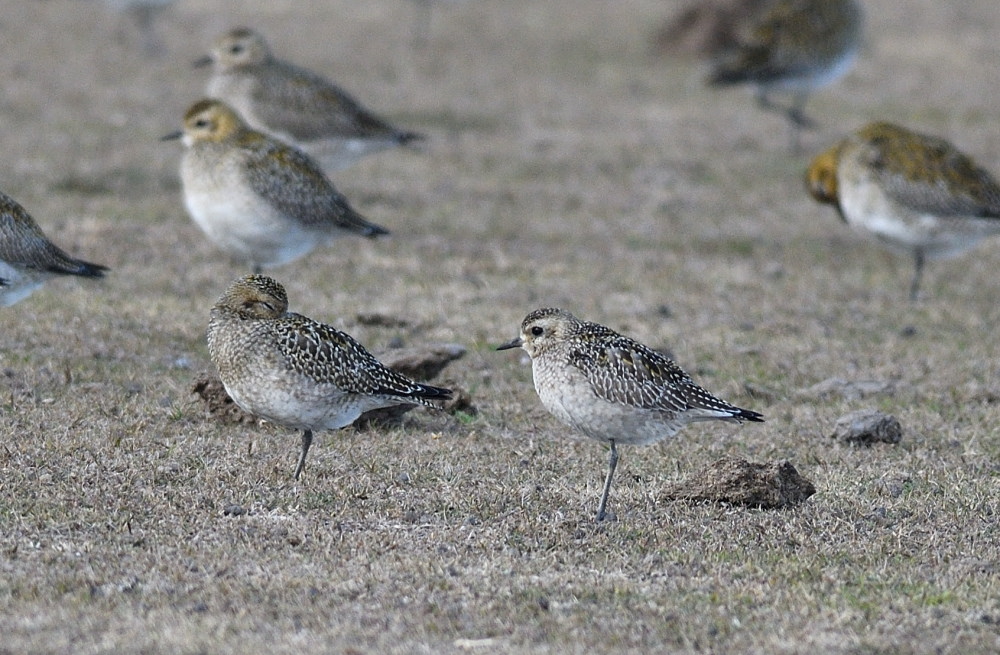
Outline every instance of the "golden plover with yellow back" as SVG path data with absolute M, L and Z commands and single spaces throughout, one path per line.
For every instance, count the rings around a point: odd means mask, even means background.
M 605 519 L 607 502 L 618 458 L 616 444 L 645 445 L 670 437 L 686 425 L 695 421 L 718 420 L 733 422 L 764 421 L 761 414 L 737 407 L 717 398 L 699 386 L 673 361 L 642 344 L 599 324 L 583 321 L 561 309 L 546 308 L 533 311 L 523 320 L 519 336 L 497 349 L 523 348 L 531 358 L 534 385 L 541 402 L 555 417 L 592 439 L 610 444 L 609 467 L 597 513 L 597 521 Z
M 886 247 L 914 257 L 915 269 L 910 288 L 911 301 L 917 298 L 925 261 L 956 256 L 976 245 L 981 239 L 1000 232 L 1000 185 L 993 176 L 945 140 L 915 132 L 891 123 L 873 122 L 843 139 L 813 159 L 806 172 L 806 185 L 813 198 L 822 203 L 833 205 L 846 223 L 872 235 Z
M 777 109 L 783 112 L 792 124 L 794 149 L 798 149 L 799 128 L 812 124 L 803 112 L 810 93 L 834 82 L 847 73 L 854 64 L 861 44 L 862 12 L 857 0 L 776 0 L 765 10 L 751 27 L 743 43 L 716 63 L 708 81 L 715 85 L 747 83 L 755 85 L 758 104 L 765 109 Z M 790 107 L 780 107 L 773 103 L 770 96 L 772 92 L 791 93 L 793 97 Z
M 330 326 L 288 311 L 286 292 L 280 283 L 264 275 L 247 275 L 231 283 L 212 309 L 207 335 L 209 352 L 227 392 L 240 408 L 261 418 L 286 427 L 302 430 L 301 452 L 294 476 L 297 480 L 304 467 L 314 430 L 343 428 L 354 422 L 362 413 L 375 409 L 407 404 L 435 407 L 431 400 L 448 400 L 452 390 L 418 383 L 385 367 L 351 336 Z
M 373 237 L 388 234 L 387 230 L 368 221 L 354 210 L 313 160 L 297 149 L 247 127 L 235 111 L 221 101 L 206 99 L 196 103 L 186 112 L 183 131 L 165 135 L 164 140 L 182 138 L 186 148 L 180 167 L 185 203 L 191 217 L 216 245 L 233 258 L 251 263 L 257 273 L 263 267 L 279 266 L 305 255 L 317 246 L 345 234 Z
M 206 96 L 223 100 L 237 110 L 252 127 L 298 147 L 316 159 L 328 173 L 346 168 L 368 154 L 422 139 L 422 135 L 395 127 L 369 111 L 345 91 L 314 73 L 274 57 L 263 37 L 253 29 L 238 28 L 219 37 L 212 48 L 211 54 L 197 61 L 196 65 L 213 65 L 213 73 L 207 85 Z
M 27 297 L 51 278 L 60 275 L 74 275 L 83 277 L 100 278 L 108 269 L 104 266 L 87 262 L 73 258 L 51 242 L 21 205 L 5 194 L 0 193 L 0 306 L 9 306 Z

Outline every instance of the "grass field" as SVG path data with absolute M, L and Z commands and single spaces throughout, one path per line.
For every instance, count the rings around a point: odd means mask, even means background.
M 142 55 L 127 21 L 83 0 L 1 1 L 0 188 L 23 204 L 52 239 L 75 254 L 114 269 L 105 281 L 57 280 L 0 317 L 0 653 L 906 653 L 994 653 L 1000 650 L 1000 310 L 1000 243 L 988 242 L 961 259 L 929 264 L 921 301 L 906 301 L 911 262 L 880 250 L 805 196 L 801 177 L 809 155 L 868 120 L 887 119 L 948 138 L 991 170 L 1000 172 L 1000 13 L 994 0 L 869 2 L 866 44 L 857 69 L 807 107 L 820 128 L 804 135 L 802 156 L 789 155 L 783 119 L 757 110 L 748 92 L 707 90 L 701 63 L 653 57 L 650 37 L 680 3 L 646 0 L 507 0 L 435 4 L 425 47 L 413 47 L 415 4 L 401 0 L 179 0 L 158 25 L 166 52 L 155 60 Z M 160 142 L 201 94 L 206 73 L 190 66 L 218 33 L 241 23 L 261 29 L 279 55 L 321 71 L 394 121 L 429 135 L 423 149 L 375 155 L 334 180 L 361 213 L 395 233 L 387 241 L 342 241 L 271 273 L 287 287 L 292 309 L 343 328 L 375 352 L 394 343 L 456 342 L 469 349 L 436 380 L 468 391 L 477 411 L 453 416 L 416 409 L 394 428 L 319 433 L 302 480 L 292 480 L 299 436 L 273 425 L 230 425 L 210 420 L 190 385 L 210 367 L 204 337 L 209 308 L 229 281 L 246 271 L 220 257 L 188 218 L 180 201 L 178 144 Z M 558 305 L 667 351 L 707 389 L 768 417 L 760 425 L 701 424 L 655 447 L 624 448 L 610 503 L 618 521 L 593 523 L 608 453 L 555 421 L 539 404 L 521 352 L 494 353 L 532 308 Z M 790 462 L 819 489 L 806 503 L 781 511 L 665 501 L 662 491 L 724 455 Z M 829 438 L 838 416 L 870 406 L 899 417 L 905 434 L 899 444 L 856 449 Z M 400 319 L 395 327 L 372 325 L 357 317 L 374 313 Z

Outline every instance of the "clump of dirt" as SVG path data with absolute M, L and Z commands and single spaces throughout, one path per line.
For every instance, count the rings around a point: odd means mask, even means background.
M 466 348 L 459 344 L 433 344 L 428 346 L 396 348 L 381 352 L 377 356 L 384 365 L 394 371 L 416 380 L 427 381 L 434 379 L 449 363 L 462 357 L 466 352 Z
M 724 457 L 698 472 L 688 479 L 667 489 L 663 497 L 669 500 L 702 500 L 769 509 L 783 508 L 801 503 L 816 492 L 814 484 L 800 475 L 792 464 L 787 461 L 780 461 L 765 463 L 754 463 L 738 457 Z
M 896 417 L 874 409 L 863 409 L 844 415 L 838 419 L 831 437 L 843 442 L 865 445 L 871 445 L 879 442 L 893 444 L 899 443 L 902 436 L 902 425 Z
M 359 325 L 390 328 L 404 328 L 411 327 L 411 322 L 407 319 L 378 312 L 363 312 L 355 315 L 355 320 Z
M 192 392 L 200 397 L 205 404 L 209 415 L 215 420 L 228 424 L 254 424 L 257 419 L 237 406 L 225 389 L 220 379 L 214 373 L 202 372 L 195 380 L 192 386 Z

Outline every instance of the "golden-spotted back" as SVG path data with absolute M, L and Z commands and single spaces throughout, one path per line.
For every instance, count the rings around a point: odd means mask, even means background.
M 932 213 L 938 216 L 973 216 L 987 218 L 1000 218 L 1000 186 L 992 175 L 946 140 L 933 136 L 917 133 L 891 123 L 876 122 L 863 127 L 851 141 L 858 162 L 870 171 L 889 195 L 902 205 L 912 210 Z

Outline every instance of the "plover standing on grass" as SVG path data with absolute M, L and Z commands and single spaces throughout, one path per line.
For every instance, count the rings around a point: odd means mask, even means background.
M 239 27 L 218 38 L 209 55 L 196 61 L 196 65 L 213 65 L 213 74 L 207 85 L 206 95 L 226 102 L 239 112 L 250 126 L 296 146 L 315 158 L 328 173 L 351 166 L 367 154 L 410 143 L 423 138 L 422 134 L 397 128 L 369 111 L 344 90 L 312 72 L 274 57 L 262 36 L 253 30 Z
M 811 92 L 834 82 L 847 73 L 853 65 L 860 47 L 862 30 L 862 13 L 857 0 L 775 0 L 750 29 L 745 41 L 737 48 L 717 62 L 709 78 L 710 84 L 719 85 L 746 83 L 755 85 L 758 105 L 783 112 L 792 125 L 793 150 L 799 149 L 799 129 L 812 124 L 803 112 Z M 770 99 L 773 92 L 792 94 L 792 104 L 787 107 L 778 106 Z
M 44 284 L 49 279 L 58 275 L 74 275 L 83 277 L 100 278 L 108 269 L 104 266 L 87 262 L 73 258 L 51 242 L 23 207 L 7 195 L 0 193 L 0 306 L 9 306 L 25 298 Z
M 606 507 L 613 476 L 618 460 L 616 444 L 643 445 L 653 443 L 673 435 L 687 424 L 698 421 L 719 420 L 732 422 L 763 421 L 762 414 L 737 407 L 717 398 L 699 386 L 672 360 L 645 346 L 602 325 L 582 321 L 562 309 L 545 308 L 532 311 L 522 322 L 520 336 L 500 346 L 498 350 L 522 347 L 531 358 L 534 385 L 541 402 L 555 417 L 592 439 L 610 444 L 609 467 L 596 517 L 599 522 L 606 517 Z
M 207 335 L 209 353 L 228 394 L 245 411 L 282 426 L 302 430 L 301 454 L 293 476 L 298 479 L 304 467 L 314 430 L 337 429 L 351 425 L 362 413 L 375 409 L 405 404 L 435 406 L 431 401 L 451 398 L 451 390 L 418 383 L 385 367 L 359 343 L 346 333 L 298 314 L 288 312 L 286 290 L 276 281 L 263 275 L 247 275 L 231 283 L 212 309 Z
M 834 206 L 844 221 L 853 227 L 872 235 L 887 248 L 913 256 L 915 267 L 910 289 L 910 300 L 917 300 L 925 260 L 956 256 L 975 246 L 983 238 L 1000 233 L 1000 185 L 992 175 L 948 142 L 937 137 L 920 134 L 890 123 L 873 122 L 843 139 L 813 159 L 806 172 L 807 188 L 815 200 Z
M 314 161 L 301 151 L 246 126 L 236 112 L 219 100 L 206 99 L 196 103 L 186 112 L 183 130 L 163 136 L 164 140 L 182 138 L 186 149 L 180 166 L 185 204 L 191 217 L 214 243 L 231 257 L 251 263 L 256 273 L 263 267 L 279 266 L 305 255 L 315 247 L 347 233 L 369 237 L 388 234 L 387 230 L 368 221 L 354 210 Z

